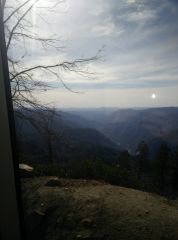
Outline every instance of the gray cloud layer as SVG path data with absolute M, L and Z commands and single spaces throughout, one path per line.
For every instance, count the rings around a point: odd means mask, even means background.
M 104 44 L 105 48 L 102 61 L 95 63 L 90 66 L 96 73 L 96 79 L 86 79 L 82 77 L 71 74 L 64 74 L 66 83 L 72 88 L 87 91 L 96 91 L 101 93 L 105 89 L 119 89 L 129 89 L 134 92 L 130 96 L 142 94 L 141 89 L 148 89 L 152 88 L 159 93 L 164 86 L 164 93 L 167 87 L 167 95 L 171 94 L 170 89 L 178 86 L 178 2 L 171 0 L 170 1 L 164 0 L 157 1 L 149 0 L 92 0 L 88 1 L 84 0 L 68 0 L 63 8 L 66 10 L 62 13 L 48 15 L 48 21 L 52 23 L 49 27 L 42 27 L 40 31 L 44 33 L 51 31 L 62 36 L 62 39 L 66 39 L 65 45 L 67 45 L 67 49 L 64 49 L 60 57 L 65 58 L 85 57 L 94 55 Z M 52 61 L 58 58 L 60 54 L 52 51 L 50 53 L 40 52 L 34 47 L 31 54 L 27 59 L 27 64 L 32 64 L 39 61 L 45 62 Z M 127 96 L 127 100 L 132 106 L 132 97 Z M 175 105 L 177 102 L 175 97 L 169 104 Z M 58 84 L 51 79 L 53 87 L 57 88 Z M 165 104 L 165 100 L 158 104 Z M 113 101 L 108 100 L 113 106 Z M 71 105 L 70 99 L 68 105 Z

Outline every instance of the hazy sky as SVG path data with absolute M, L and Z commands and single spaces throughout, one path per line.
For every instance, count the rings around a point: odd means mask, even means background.
M 49 13 L 43 16 L 50 24 L 45 25 L 41 21 L 41 27 L 38 32 L 45 34 L 54 33 L 61 37 L 61 45 L 67 47 L 58 52 L 54 51 L 48 52 L 41 52 L 35 44 L 31 48 L 31 54 L 26 61 L 32 65 L 36 62 L 40 61 L 47 63 L 59 59 L 71 59 L 94 56 L 98 50 L 104 46 L 101 59 L 94 63 L 90 64 L 89 70 L 96 73 L 94 78 L 85 78 L 79 75 L 69 74 L 64 74 L 66 84 L 74 90 L 82 92 L 78 94 L 72 93 L 63 88 L 61 84 L 47 76 L 39 76 L 44 80 L 52 82 L 53 89 L 44 93 L 37 94 L 42 101 L 51 102 L 58 107 L 97 107 L 101 106 L 136 107 L 178 106 L 178 1 L 166 0 L 67 0 L 65 4 L 59 6 L 55 13 Z M 34 13 L 32 17 L 34 24 L 40 19 Z

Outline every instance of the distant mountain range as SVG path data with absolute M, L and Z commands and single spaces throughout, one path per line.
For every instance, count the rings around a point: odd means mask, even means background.
M 57 110 L 58 114 L 53 118 L 52 129 L 55 133 L 62 132 L 66 142 L 68 142 L 68 147 L 60 140 L 55 142 L 55 148 L 59 156 L 63 148 L 63 156 L 74 159 L 80 157 L 80 158 L 92 156 L 94 155 L 100 157 L 105 156 L 105 160 L 109 161 L 117 158 L 119 152 L 123 149 L 127 149 L 133 154 L 135 153 L 138 145 L 141 141 L 145 141 L 149 146 L 152 153 L 157 151 L 161 143 L 166 143 L 171 146 L 178 145 L 178 108 L 174 107 L 167 107 L 163 108 L 135 109 L 98 108 L 100 109 L 73 109 Z M 36 128 L 27 121 L 18 120 L 16 121 L 17 127 L 17 136 L 23 136 L 23 141 L 28 146 L 31 144 L 38 146 L 38 148 L 45 149 L 45 139 L 44 135 L 40 135 Z M 40 121 L 40 115 L 35 112 L 30 113 L 33 114 L 33 118 Z
M 146 141 L 147 143 L 152 145 L 153 142 L 166 142 L 172 145 L 178 145 L 178 108 L 174 107 L 165 107 L 163 108 L 135 109 L 101 109 L 77 110 L 72 110 L 68 111 L 75 114 L 75 116 L 82 117 L 85 124 L 89 123 L 89 126 L 94 128 L 101 132 L 122 148 L 130 150 L 131 152 L 135 152 L 138 145 L 140 141 Z
M 43 114 L 39 114 L 37 111 L 32 111 L 30 117 L 35 121 L 35 125 L 27 120 L 29 117 L 29 113 L 22 113 L 26 116 L 26 119 L 16 119 L 16 126 L 18 139 L 21 152 L 25 152 L 26 156 L 30 156 L 31 161 L 40 162 L 48 162 L 47 150 L 48 152 L 47 138 L 51 137 L 53 151 L 56 159 L 60 161 L 65 162 L 88 158 L 93 157 L 97 157 L 101 158 L 105 161 L 115 161 L 118 155 L 119 149 L 116 143 L 97 129 L 98 123 L 94 121 L 86 119 L 79 115 L 61 111 L 57 111 L 57 113 L 50 124 L 50 133 L 46 132 L 48 127 L 44 125 L 44 131 L 42 126 L 44 123 L 43 119 Z M 47 134 L 51 134 L 51 136 L 47 136 Z

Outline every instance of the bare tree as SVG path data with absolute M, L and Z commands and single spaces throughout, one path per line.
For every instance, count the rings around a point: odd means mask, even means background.
M 40 133 L 44 138 L 47 145 L 48 156 L 50 163 L 54 163 L 54 153 L 53 148 L 56 141 L 60 142 L 65 141 L 61 131 L 57 132 L 51 126 L 54 117 L 55 111 L 49 108 L 36 99 L 35 91 L 44 91 L 51 87 L 48 83 L 39 79 L 39 75 L 48 75 L 49 78 L 57 78 L 60 84 L 69 91 L 74 92 L 65 82 L 64 73 L 73 73 L 81 75 L 84 77 L 91 77 L 95 73 L 88 71 L 88 64 L 99 59 L 101 50 L 98 51 L 95 56 L 84 58 L 79 58 L 67 60 L 60 60 L 61 42 L 57 37 L 50 34 L 50 32 L 46 32 L 45 36 L 38 31 L 38 27 L 42 27 L 42 25 L 34 27 L 32 19 L 34 8 L 38 9 L 42 9 L 43 12 L 51 12 L 52 15 L 55 9 L 64 3 L 66 0 L 54 0 L 46 1 L 47 5 L 43 6 L 44 0 L 0 0 L 1 4 L 4 24 L 9 70 L 9 75 L 11 87 L 12 99 L 14 107 L 14 111 L 17 118 L 24 121 L 30 122 Z M 45 52 L 56 51 L 59 55 L 59 60 L 53 60 L 48 64 L 44 64 L 43 60 L 40 62 L 35 61 L 30 64 L 26 59 L 28 59 L 30 48 L 33 44 L 38 45 L 38 51 L 47 51 Z M 48 24 L 43 17 L 43 14 L 39 14 L 38 18 L 42 19 L 43 25 Z M 40 118 L 34 116 L 37 116 L 33 113 L 40 113 Z
M 41 109 L 37 111 L 28 111 L 24 110 L 23 114 L 20 119 L 17 119 L 17 124 L 16 129 L 18 138 L 19 152 L 19 156 L 22 161 L 33 162 L 37 160 L 38 163 L 41 158 L 45 162 L 51 164 L 58 163 L 63 161 L 63 148 L 71 146 L 67 139 L 65 135 L 65 131 L 62 126 L 63 124 L 60 113 L 54 108 L 50 108 L 45 110 Z M 16 110 L 19 111 L 21 110 Z
M 98 51 L 95 56 L 87 58 L 82 58 L 71 60 L 52 62 L 51 64 L 43 65 L 43 62 L 35 64 L 30 66 L 25 63 L 25 59 L 28 54 L 28 46 L 34 42 L 38 42 L 41 46 L 41 47 L 47 51 L 53 48 L 57 51 L 61 50 L 58 39 L 50 36 L 46 37 L 42 36 L 35 32 L 33 24 L 31 21 L 30 16 L 33 12 L 33 7 L 44 8 L 44 11 L 53 11 L 56 7 L 64 2 L 64 0 L 53 0 L 49 1 L 49 6 L 42 7 L 43 0 L 25 0 L 22 2 L 18 0 L 1 0 L 1 4 L 3 9 L 3 14 L 6 42 L 6 48 L 7 48 L 10 79 L 12 95 L 12 99 L 15 109 L 25 109 L 29 111 L 32 109 L 42 109 L 46 110 L 46 107 L 39 102 L 35 97 L 34 92 L 37 90 L 47 90 L 50 86 L 50 85 L 38 79 L 38 75 L 43 74 L 47 74 L 57 78 L 62 85 L 69 91 L 74 92 L 65 82 L 62 72 L 72 72 L 87 77 L 91 76 L 93 73 L 88 70 L 87 65 L 92 62 L 97 60 L 99 58 L 101 50 Z M 23 117 L 23 112 L 21 111 L 16 111 L 17 117 Z M 18 49 L 18 54 L 12 54 L 12 50 Z
M 61 146 L 59 145 L 67 143 L 63 135 L 63 132 L 60 127 L 60 129 L 56 129 L 55 124 L 56 119 L 58 122 L 59 120 L 60 115 L 56 112 L 55 108 L 51 108 L 51 109 L 47 111 L 43 114 L 43 118 L 40 118 L 40 132 L 45 141 L 46 145 L 46 150 L 48 161 L 49 164 L 53 164 L 55 163 L 56 155 L 56 151 L 55 149 L 57 144 L 58 146 L 58 151 L 60 154 L 61 156 L 61 151 L 59 151 L 60 150 Z

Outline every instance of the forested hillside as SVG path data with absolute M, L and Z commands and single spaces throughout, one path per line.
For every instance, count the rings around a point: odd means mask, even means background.
M 55 175 L 66 178 L 79 178 L 103 180 L 112 184 L 135 188 L 168 196 L 175 197 L 178 193 L 178 161 L 177 134 L 178 124 L 177 122 L 178 108 L 161 108 L 159 109 L 147 109 L 143 110 L 127 109 L 111 109 L 87 110 L 81 110 L 57 111 L 53 114 L 49 113 L 45 115 L 36 111 L 31 112 L 31 116 L 27 113 L 27 119 L 16 121 L 19 146 L 20 161 L 32 164 L 35 168 L 35 176 L 51 175 Z M 27 121 L 30 116 L 33 122 Z M 119 144 L 115 139 L 119 140 Z

